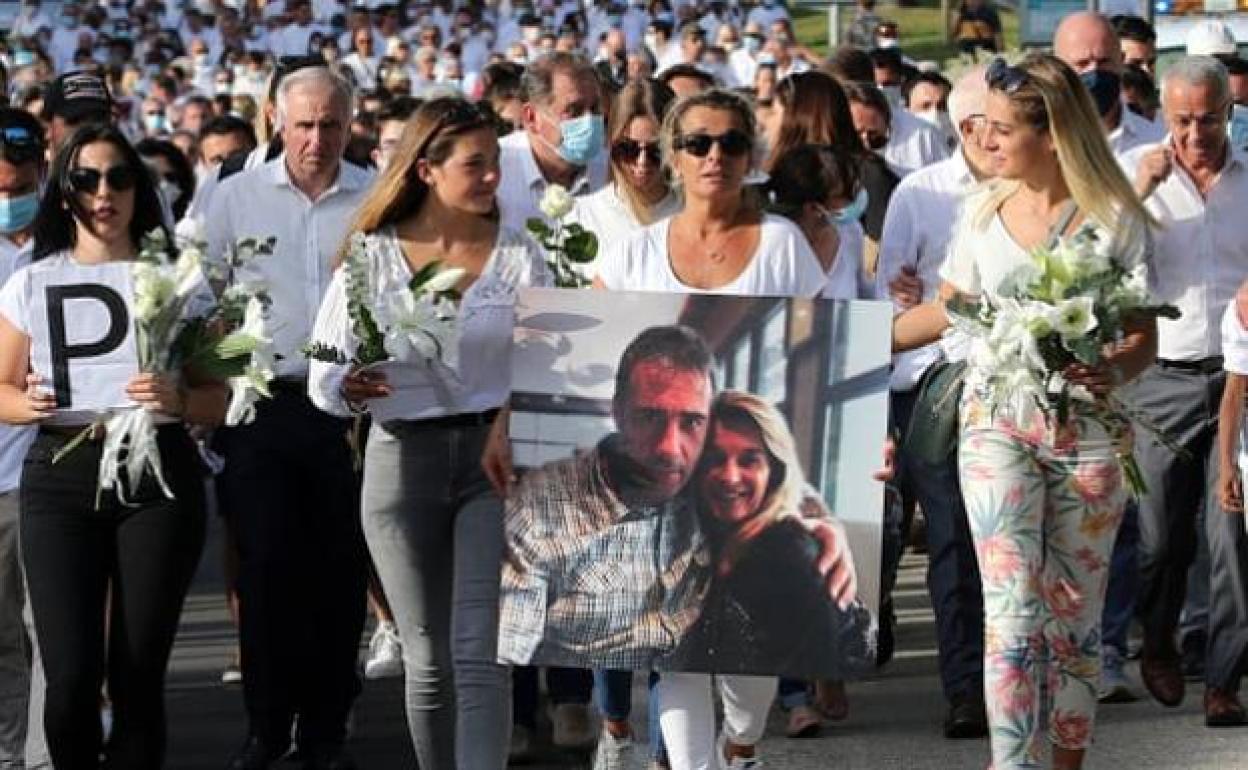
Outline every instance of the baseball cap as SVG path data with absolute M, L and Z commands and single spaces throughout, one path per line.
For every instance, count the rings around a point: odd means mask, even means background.
M 42 117 L 47 120 L 58 115 L 67 121 L 76 122 L 90 118 L 96 118 L 103 122 L 108 122 L 111 116 L 112 100 L 106 84 L 99 76 L 87 71 L 74 71 L 59 76 L 49 84 L 45 97 Z
M 1189 56 L 1233 55 L 1237 53 L 1237 44 L 1233 33 L 1224 22 L 1214 19 L 1207 19 L 1199 22 L 1190 29 L 1186 38 L 1186 51 Z

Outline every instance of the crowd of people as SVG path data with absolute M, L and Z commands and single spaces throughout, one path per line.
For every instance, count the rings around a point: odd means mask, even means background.
M 1188 680 L 1201 680 L 1208 727 L 1248 725 L 1237 687 L 1248 660 L 1248 548 L 1240 466 L 1248 308 L 1248 224 L 1235 213 L 1248 195 L 1248 65 L 1225 24 L 1202 22 L 1168 66 L 1159 66 L 1155 30 L 1139 17 L 1071 13 L 1053 33 L 1052 52 L 941 71 L 907 57 L 905 31 L 870 0 L 860 0 L 843 44 L 824 57 L 797 42 L 790 9 L 776 0 L 556 0 L 64 2 L 53 19 L 37 0 L 25 0 L 0 54 L 8 106 L 0 108 L 0 494 L 0 768 L 161 768 L 165 761 L 164 675 L 211 514 L 223 518 L 229 605 L 240 643 L 222 681 L 241 684 L 248 728 L 226 768 L 262 770 L 292 756 L 311 770 L 351 769 L 350 720 L 362 679 L 403 676 L 409 735 L 421 768 L 499 769 L 534 752 L 544 694 L 556 746 L 592 751 L 594 768 L 758 769 L 769 710 L 786 709 L 789 737 L 809 736 L 850 710 L 845 682 L 650 671 L 648 744 L 633 732 L 633 671 L 501 666 L 497 654 L 505 497 L 542 494 L 513 467 L 507 436 L 511 334 L 517 289 L 555 284 L 545 253 L 525 230 L 555 185 L 575 198 L 569 218 L 598 235 L 599 255 L 576 269 L 590 290 L 885 300 L 895 307 L 888 475 L 877 666 L 893 656 L 892 589 L 917 511 L 924 523 L 948 739 L 989 739 L 993 768 L 1082 767 L 1098 706 L 1140 698 L 1125 662 L 1138 653 L 1141 685 L 1163 706 L 1179 706 Z M 51 389 L 41 292 L 53 275 L 90 283 L 104 264 L 135 258 L 148 232 L 204 240 L 207 266 L 226 266 L 239 239 L 274 237 L 273 253 L 245 267 L 269 286 L 276 374 L 251 423 L 222 428 L 228 387 L 199 370 L 133 376 L 128 397 L 157 415 L 156 441 L 171 495 L 150 477 L 121 494 L 95 488 L 105 437 Z M 1179 317 L 1131 324 L 1095 365 L 1071 365 L 1064 380 L 1091 395 L 1067 414 L 986 408 L 983 368 L 963 371 L 966 343 L 951 331 L 947 304 L 1002 293 L 1030 251 L 1088 227 Z M 449 386 L 420 358 L 383 371 L 304 356 L 309 339 L 351 352 L 362 345 L 351 303 L 383 305 L 432 265 L 460 268 L 456 375 Z M 707 434 L 730 429 L 706 397 L 697 421 L 669 408 L 656 381 L 706 394 L 709 364 L 694 353 L 641 353 L 617 388 L 616 415 L 650 419 L 620 451 L 637 466 L 697 468 Z M 983 57 L 1004 49 L 1002 21 L 990 2 L 963 0 L 949 21 L 959 49 Z M 1107 429 L 1091 410 L 1117 392 L 1170 439 Z M 372 423 L 362 449 L 348 440 L 356 417 L 394 392 L 393 377 L 415 392 L 397 418 Z M 352 294 L 342 263 L 354 234 L 367 254 L 373 297 Z M 730 407 L 738 440 L 758 443 L 771 406 Z M 1149 491 L 1129 500 L 1119 461 L 1132 439 Z M 853 601 L 856 575 L 827 566 L 829 597 Z M 939 443 L 946 382 L 966 378 Z M 658 471 L 678 498 L 690 476 Z M 365 660 L 358 653 L 371 610 L 375 619 Z

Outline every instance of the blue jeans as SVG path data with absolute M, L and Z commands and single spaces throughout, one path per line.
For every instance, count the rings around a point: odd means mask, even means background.
M 407 720 L 420 767 L 501 770 L 506 766 L 511 721 L 508 670 L 496 662 L 500 569 L 503 547 L 502 504 L 481 471 L 480 461 L 489 426 L 437 427 L 417 421 L 375 424 L 369 436 L 364 473 L 363 518 L 365 536 L 396 621 L 403 649 Z
M 594 679 L 594 690 L 597 708 L 605 718 L 612 721 L 625 721 L 629 719 L 632 707 L 632 693 L 633 671 L 596 669 L 593 673 Z M 655 688 L 660 676 L 657 672 L 650 672 L 648 678 L 648 688 L 647 731 L 649 739 L 650 756 L 653 760 L 666 762 L 666 754 L 658 719 L 658 700 L 655 693 Z

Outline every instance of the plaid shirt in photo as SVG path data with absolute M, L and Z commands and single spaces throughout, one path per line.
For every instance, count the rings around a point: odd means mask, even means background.
M 506 503 L 506 552 L 503 565 L 499 649 L 499 659 L 510 663 L 645 670 L 675 649 L 689 629 L 697 622 L 713 573 L 709 551 L 691 503 L 684 494 L 659 506 L 627 506 L 608 485 L 604 472 L 605 454 L 611 452 L 616 437 L 610 435 L 592 450 L 538 468 L 523 477 Z

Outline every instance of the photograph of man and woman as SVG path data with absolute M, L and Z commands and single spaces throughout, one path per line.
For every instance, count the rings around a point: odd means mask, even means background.
M 510 436 L 520 476 L 506 504 L 499 659 L 520 664 L 851 678 L 868 670 L 874 658 L 883 488 L 873 477 L 883 453 L 888 341 L 887 308 L 876 303 L 652 293 L 601 293 L 524 290 L 517 305 Z

